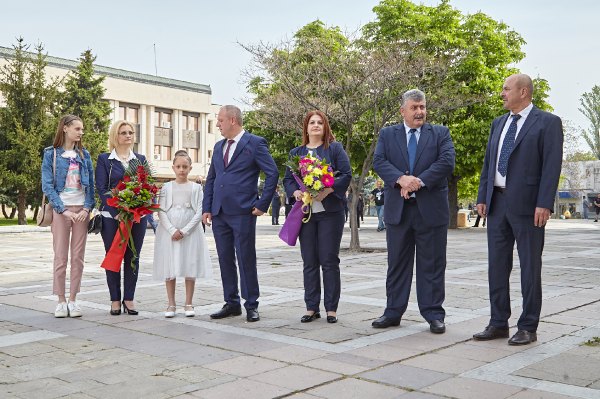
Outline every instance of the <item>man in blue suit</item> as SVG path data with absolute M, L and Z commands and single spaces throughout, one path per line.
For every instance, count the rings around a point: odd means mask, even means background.
M 247 321 L 254 322 L 260 319 L 258 311 L 259 286 L 257 275 L 255 239 L 256 225 L 256 217 L 264 214 L 268 209 L 276 187 L 279 175 L 276 165 L 269 152 L 266 139 L 244 131 L 241 110 L 233 105 L 226 105 L 220 109 L 217 119 L 217 126 L 220 130 L 224 139 L 215 144 L 211 164 L 205 184 L 203 203 L 203 222 L 208 225 L 212 224 L 221 273 L 225 304 L 220 311 L 210 315 L 214 319 L 241 315 L 241 310 L 236 263 L 236 257 L 239 269 L 241 294 L 245 301 L 244 305 L 247 313 Z M 258 178 L 261 171 L 266 175 L 262 195 L 258 197 Z
M 403 124 L 390 126 L 381 130 L 374 157 L 374 170 L 385 182 L 385 211 L 384 216 L 388 253 L 388 269 L 386 283 L 387 306 L 383 315 L 372 323 L 373 328 L 385 328 L 399 325 L 402 316 L 407 309 L 411 286 L 416 247 L 416 286 L 418 303 L 421 315 L 429 322 L 431 333 L 445 333 L 445 311 L 442 306 L 445 296 L 444 279 L 446 264 L 447 231 L 449 220 L 448 189 L 447 180 L 454 168 L 455 152 L 449 129 L 445 127 L 426 123 L 426 101 L 424 93 L 417 89 L 404 92 L 400 110 L 404 120 Z
M 539 321 L 542 303 L 541 273 L 545 226 L 552 212 L 561 169 L 563 138 L 562 122 L 559 117 L 539 109 L 532 104 L 533 86 L 531 78 L 524 74 L 515 74 L 506 79 L 501 94 L 505 109 L 511 111 L 493 120 L 479 185 L 477 210 L 482 217 L 487 216 L 488 223 L 487 227 L 489 259 L 488 270 L 491 316 L 489 324 L 484 331 L 473 335 L 475 340 L 487 340 L 509 337 L 508 321 L 511 315 L 510 288 L 509 279 L 513 264 L 513 247 L 516 240 L 520 264 L 523 307 L 518 323 L 518 332 L 507 341 L 511 345 L 525 345 L 537 340 L 536 332 Z

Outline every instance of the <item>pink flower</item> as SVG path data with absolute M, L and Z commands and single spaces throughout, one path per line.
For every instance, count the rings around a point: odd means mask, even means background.
M 332 175 L 327 174 L 323 174 L 321 178 L 321 181 L 325 187 L 332 187 L 334 183 L 334 179 Z

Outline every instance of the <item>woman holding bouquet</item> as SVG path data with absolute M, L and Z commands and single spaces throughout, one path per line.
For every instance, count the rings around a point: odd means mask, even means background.
M 110 153 L 103 153 L 98 156 L 95 175 L 97 191 L 101 200 L 100 210 L 103 217 L 101 234 L 106 251 L 108 252 L 118 231 L 119 226 L 118 213 L 117 209 L 108 205 L 107 200 L 111 198 L 110 192 L 124 177 L 127 170 L 131 161 L 136 164 L 147 162 L 144 156 L 133 152 L 135 129 L 131 123 L 123 120 L 114 123 L 111 127 L 109 133 L 109 145 Z M 121 268 L 123 272 L 124 288 L 123 294 L 121 298 L 121 272 L 106 270 L 106 275 L 111 301 L 110 315 L 121 315 L 121 303 L 123 307 L 123 311 L 131 315 L 139 314 L 133 303 L 139 267 L 139 258 L 133 260 L 134 269 L 131 265 L 134 255 L 131 249 L 127 247 L 124 258 L 124 264 Z M 145 235 L 147 224 L 144 218 L 142 223 L 133 223 L 131 230 L 134 245 L 138 258 L 140 253 Z
M 76 301 L 76 296 L 80 289 L 83 270 L 89 215 L 94 206 L 93 167 L 89 152 L 83 148 L 81 140 L 84 133 L 82 120 L 74 115 L 66 115 L 60 119 L 53 145 L 44 150 L 42 166 L 42 189 L 53 209 L 53 217 L 51 226 L 54 254 L 54 272 L 53 293 L 58 296 L 58 302 L 54 315 L 58 318 L 82 316 L 82 312 Z M 65 295 L 65 286 L 67 263 L 69 256 L 71 261 L 70 274 L 70 293 L 68 304 Z
M 327 323 L 337 323 L 337 311 L 341 288 L 339 261 L 339 250 L 345 221 L 344 210 L 344 196 L 351 179 L 351 171 L 349 159 L 341 144 L 335 140 L 326 116 L 323 112 L 317 110 L 308 112 L 304 119 L 303 128 L 302 145 L 291 150 L 289 158 L 310 156 L 319 158 L 329 165 L 336 176 L 333 184 L 325 184 L 317 189 L 318 193 L 310 200 L 309 220 L 302 225 L 299 237 L 302 255 L 306 310 L 306 314 L 300 319 L 304 323 L 320 318 L 320 302 L 321 296 L 320 267 L 323 271 L 324 306 L 327 313 Z M 296 201 L 303 201 L 304 194 L 288 166 L 284 179 L 286 195 L 295 197 Z

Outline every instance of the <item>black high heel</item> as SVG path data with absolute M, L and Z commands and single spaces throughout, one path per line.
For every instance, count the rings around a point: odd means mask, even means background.
M 124 299 L 122 302 L 123 306 L 123 312 L 128 314 L 131 315 L 138 315 L 139 312 L 137 310 L 133 309 L 129 309 L 125 303 Z
M 110 314 L 111 315 L 115 316 L 116 315 L 120 315 L 121 313 L 121 309 L 120 307 L 117 309 L 112 309 L 111 307 Z
M 301 323 L 306 323 L 314 321 L 315 319 L 319 319 L 321 317 L 319 312 L 316 312 L 310 315 L 306 314 L 301 318 Z

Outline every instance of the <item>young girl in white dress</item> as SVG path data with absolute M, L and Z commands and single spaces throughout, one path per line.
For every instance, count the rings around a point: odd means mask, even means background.
M 201 185 L 188 181 L 188 176 L 192 168 L 190 157 L 186 151 L 180 150 L 175 153 L 172 167 L 177 179 L 163 185 L 160 195 L 159 225 L 156 231 L 153 276 L 155 280 L 165 281 L 168 299 L 168 306 L 165 314 L 166 318 L 174 317 L 176 313 L 175 290 L 177 276 L 185 278 L 186 296 L 184 311 L 185 316 L 192 318 L 195 314 L 192 302 L 196 278 L 210 278 L 213 273 L 205 236 L 201 224 L 203 191 Z

